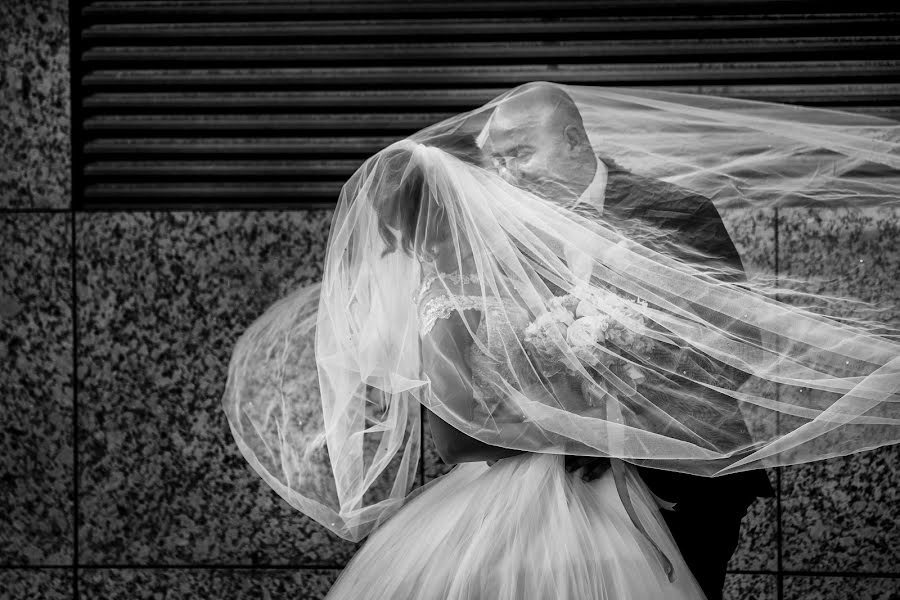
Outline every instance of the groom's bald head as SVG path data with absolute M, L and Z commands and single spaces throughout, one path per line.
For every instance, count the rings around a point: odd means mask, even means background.
M 572 98 L 560 86 L 544 82 L 521 86 L 509 97 L 498 104 L 489 122 L 485 149 L 503 176 L 509 181 L 552 199 L 570 198 L 579 196 L 592 180 L 596 167 L 596 160 L 585 130 L 581 114 Z
M 582 116 L 571 96 L 558 86 L 547 82 L 539 82 L 522 86 L 513 94 L 498 105 L 491 120 L 489 133 L 490 137 L 507 135 L 517 128 L 525 127 L 560 126 L 564 128 L 569 125 L 584 131 Z

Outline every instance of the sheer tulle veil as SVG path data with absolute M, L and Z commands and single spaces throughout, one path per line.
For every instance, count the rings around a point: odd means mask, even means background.
M 415 486 L 421 442 L 421 405 L 468 435 L 488 444 L 533 452 L 618 457 L 629 463 L 712 477 L 752 469 L 822 460 L 899 442 L 900 343 L 893 300 L 881 304 L 815 292 L 817 282 L 758 267 L 745 276 L 739 263 L 693 245 L 680 227 L 640 212 L 654 196 L 654 209 L 689 198 L 707 198 L 716 210 L 896 206 L 900 199 L 900 124 L 884 118 L 778 104 L 652 90 L 532 84 L 512 89 L 479 108 L 428 127 L 369 158 L 344 185 L 334 213 L 321 282 L 299 288 L 270 307 L 238 340 L 231 360 L 223 403 L 235 441 L 250 464 L 287 502 L 344 538 L 359 541 L 402 506 Z M 559 115 L 576 123 L 573 145 L 583 133 L 623 196 L 599 212 L 579 197 L 584 178 L 574 163 L 518 186 L 507 174 L 529 159 L 526 151 L 501 152 L 493 132 L 504 131 L 505 140 L 531 128 L 552 126 Z M 479 315 L 453 343 L 475 345 L 499 364 L 490 374 L 473 370 L 460 361 L 465 352 L 448 352 L 447 330 L 425 320 L 423 306 L 440 294 L 450 299 L 450 310 Z M 549 109 L 531 95 L 555 98 Z

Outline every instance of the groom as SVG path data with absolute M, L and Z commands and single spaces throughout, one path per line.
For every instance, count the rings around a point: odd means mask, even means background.
M 496 108 L 479 141 L 501 175 L 511 183 L 547 198 L 591 205 L 608 220 L 623 224 L 638 219 L 675 233 L 681 241 L 744 271 L 739 256 L 713 203 L 708 199 L 676 186 L 630 173 L 605 157 L 598 157 L 590 143 L 578 108 L 566 92 L 556 85 L 541 82 L 520 87 L 516 95 Z M 712 478 L 641 467 L 638 471 L 653 493 L 663 500 L 675 505 L 673 510 L 664 510 L 663 514 L 685 560 L 709 600 L 721 599 L 727 564 L 737 545 L 741 521 L 755 497 L 769 497 L 774 495 L 765 472 L 759 470 Z M 606 458 L 566 456 L 566 465 L 570 472 L 583 467 L 582 477 L 589 480 L 601 475 L 609 463 Z M 734 415 L 737 422 L 729 424 L 729 428 L 746 434 L 746 427 L 738 412 Z

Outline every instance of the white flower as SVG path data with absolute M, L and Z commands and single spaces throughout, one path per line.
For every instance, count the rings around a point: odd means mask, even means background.
M 636 334 L 631 330 L 617 322 L 617 326 L 608 334 L 612 342 L 623 348 L 629 348 L 636 342 Z
M 600 314 L 600 312 L 593 303 L 586 300 L 581 300 L 578 304 L 576 308 L 575 313 L 576 317 L 595 316 Z
M 625 369 L 626 374 L 632 379 L 635 384 L 638 384 L 644 381 L 646 377 L 640 369 L 634 365 L 629 363 Z
M 552 316 L 555 320 L 568 326 L 572 324 L 574 320 L 574 315 L 567 309 L 563 306 L 559 306 L 551 305 L 550 309 L 548 314 Z
M 578 345 L 572 347 L 573 354 L 583 363 L 588 365 L 595 366 L 600 362 L 592 346 L 576 346 Z
M 567 342 L 573 346 L 584 346 L 593 344 L 597 342 L 602 343 L 605 341 L 604 331 L 608 326 L 605 319 L 601 316 L 587 316 L 576 319 L 569 327 L 566 334 Z

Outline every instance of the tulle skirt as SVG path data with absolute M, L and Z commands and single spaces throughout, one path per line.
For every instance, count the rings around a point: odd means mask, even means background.
M 332 586 L 325 600 L 405 600 L 481 600 L 704 599 L 704 595 L 679 554 L 651 492 L 632 468 L 628 467 L 628 493 L 642 524 L 674 566 L 675 582 L 670 582 L 650 542 L 637 531 L 619 498 L 611 471 L 589 483 L 565 470 L 563 455 L 525 453 L 501 460 L 489 467 L 486 462 L 464 463 L 420 490 L 401 510 L 373 532 Z

